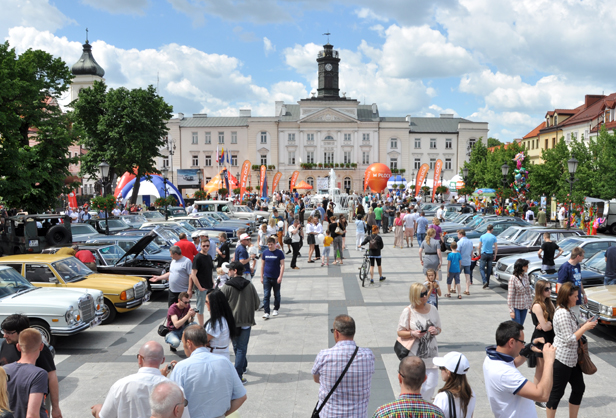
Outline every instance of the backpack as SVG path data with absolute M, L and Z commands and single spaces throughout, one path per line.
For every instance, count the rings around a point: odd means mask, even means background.
M 372 235 L 369 242 L 369 249 L 372 250 L 381 250 L 383 245 L 382 242 L 382 240 L 379 240 L 377 239 L 378 235 Z
M 530 221 L 534 220 L 534 213 L 530 213 L 532 214 L 529 214 L 529 220 L 532 220 Z

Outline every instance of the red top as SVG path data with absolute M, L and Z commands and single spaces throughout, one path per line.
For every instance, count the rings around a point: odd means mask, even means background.
M 75 255 L 75 257 L 84 263 L 95 263 L 96 261 L 94 255 L 88 250 L 79 250 Z
M 181 239 L 174 244 L 181 248 L 181 251 L 183 256 L 187 257 L 192 262 L 194 258 L 194 256 L 198 254 L 198 252 L 194 244 L 186 239 Z

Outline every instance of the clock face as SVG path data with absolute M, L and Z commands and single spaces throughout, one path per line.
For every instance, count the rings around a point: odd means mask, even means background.
M 325 66 L 326 71 L 331 71 L 332 69 L 332 65 L 329 63 L 328 62 Z

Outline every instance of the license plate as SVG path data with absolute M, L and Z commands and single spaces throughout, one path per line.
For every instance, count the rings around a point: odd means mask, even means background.
M 494 275 L 497 280 L 501 278 L 500 277 L 499 274 L 496 274 Z
M 29 240 L 29 246 L 32 247 L 38 247 L 39 245 L 39 240 Z
M 90 328 L 93 328 L 101 324 L 102 320 L 100 317 L 97 317 L 91 321 L 90 324 Z
M 147 293 L 143 298 L 142 300 L 143 302 L 144 303 L 149 301 L 151 296 L 151 293 Z

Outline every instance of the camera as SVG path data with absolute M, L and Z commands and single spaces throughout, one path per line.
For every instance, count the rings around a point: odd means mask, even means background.
M 200 312 L 199 309 L 195 308 L 192 310 L 196 313 L 199 313 Z

